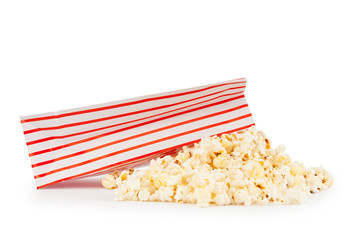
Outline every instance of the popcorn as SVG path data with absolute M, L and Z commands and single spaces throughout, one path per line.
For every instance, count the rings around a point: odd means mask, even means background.
M 116 176 L 112 174 L 114 174 L 115 173 L 107 175 L 102 181 L 102 184 L 105 188 L 112 189 L 116 188 L 116 182 L 115 184 Z
M 286 204 L 303 203 L 311 193 L 316 193 L 331 187 L 333 180 L 332 176 L 322 168 L 312 168 L 306 169 L 302 163 L 292 162 L 290 157 L 285 152 L 285 148 L 282 144 L 273 150 L 270 141 L 263 132 L 257 131 L 254 126 L 242 132 L 229 134 L 224 134 L 219 137 L 214 136 L 205 138 L 191 147 L 186 146 L 175 156 L 167 156 L 151 161 L 149 169 L 142 171 L 135 171 L 131 169 L 113 173 L 106 176 L 101 182 L 105 188 L 114 189 L 116 200 L 147 201 L 162 201 L 182 203 L 195 203 L 200 206 L 207 207 L 211 204 L 220 206 L 234 204 L 240 205 L 265 204 L 276 202 Z
M 265 174 L 264 170 L 260 163 L 257 162 L 252 160 L 249 160 L 244 167 L 244 170 L 246 174 L 250 177 L 257 179 L 259 178 L 263 178 Z
M 148 201 L 150 197 L 150 192 L 147 190 L 141 190 L 140 192 L 139 190 L 138 196 L 140 201 Z

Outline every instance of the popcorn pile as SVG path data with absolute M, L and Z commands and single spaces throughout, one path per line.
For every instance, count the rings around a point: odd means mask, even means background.
M 102 181 L 104 188 L 115 189 L 116 200 L 149 201 L 165 201 L 181 203 L 195 203 L 200 206 L 206 207 L 213 203 L 217 205 L 242 204 L 247 205 L 254 204 L 266 204 L 272 202 L 278 202 L 286 204 L 297 203 L 303 203 L 309 195 L 331 187 L 333 180 L 332 176 L 322 168 L 305 168 L 303 164 L 291 161 L 290 157 L 285 152 L 285 148 L 282 144 L 274 150 L 263 132 L 257 131 L 254 126 L 242 132 L 205 138 L 191 147 L 185 146 L 175 157 L 169 156 L 152 160 L 148 170 L 136 171 L 131 169 L 120 172 L 115 172 L 106 176 Z

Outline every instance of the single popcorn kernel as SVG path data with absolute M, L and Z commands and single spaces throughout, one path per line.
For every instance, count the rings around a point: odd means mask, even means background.
M 282 144 L 273 150 L 270 141 L 263 132 L 257 131 L 254 126 L 243 131 L 230 134 L 224 134 L 220 137 L 207 137 L 192 146 L 185 146 L 175 157 L 166 156 L 151 161 L 149 169 L 140 171 L 131 169 L 113 173 L 106 176 L 102 181 L 104 188 L 114 189 L 116 200 L 147 201 L 166 201 L 178 203 L 193 203 L 203 207 L 214 205 L 220 206 L 234 204 L 238 205 L 265 204 L 273 202 L 284 204 L 304 203 L 309 195 L 330 188 L 333 182 L 333 177 L 322 168 L 305 168 L 303 164 L 296 162 L 292 162 L 290 157 L 285 152 L 285 148 Z
M 294 162 L 290 167 L 290 171 L 293 176 L 302 175 L 304 171 L 304 167 L 300 164 L 296 162 Z
M 107 175 L 102 181 L 102 184 L 105 188 L 110 189 L 114 189 L 116 187 L 115 180 L 116 178 L 111 174 Z
M 223 147 L 224 147 L 227 152 L 227 153 L 231 153 L 233 148 L 233 145 L 229 140 L 225 139 L 221 139 L 221 143 Z
M 227 165 L 227 160 L 225 156 L 220 155 L 218 156 L 217 157 L 213 159 L 213 166 L 217 168 L 225 168 Z
M 140 192 L 139 190 L 138 197 L 140 201 L 148 201 L 150 196 L 150 195 L 149 191 L 145 190 L 141 190 Z
M 248 161 L 244 168 L 246 173 L 248 173 L 249 176 L 255 178 L 255 179 L 264 177 L 265 173 L 263 168 L 262 165 L 257 162 L 253 161 Z

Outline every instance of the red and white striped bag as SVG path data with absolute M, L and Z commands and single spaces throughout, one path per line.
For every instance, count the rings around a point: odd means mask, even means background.
M 119 169 L 145 165 L 152 159 L 177 152 L 182 146 L 191 144 L 198 141 L 203 137 L 238 131 L 253 126 L 254 122 L 244 95 L 246 80 L 242 78 L 208 85 L 123 100 L 56 112 L 20 117 L 36 182 L 37 189 L 53 184 L 72 179 L 107 173 Z

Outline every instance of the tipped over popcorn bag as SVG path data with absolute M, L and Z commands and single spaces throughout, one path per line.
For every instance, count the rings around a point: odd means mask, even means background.
M 148 164 L 150 160 L 177 153 L 183 146 L 190 145 L 205 137 L 227 133 L 237 132 L 251 127 L 254 123 L 244 95 L 246 79 L 242 78 L 234 80 L 169 92 L 145 96 L 96 105 L 54 112 L 20 117 L 27 145 L 36 183 L 37 189 L 53 184 L 72 179 L 109 173 L 117 169 L 125 169 Z

